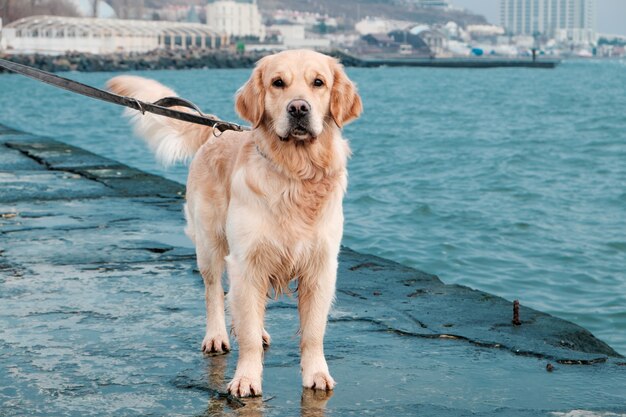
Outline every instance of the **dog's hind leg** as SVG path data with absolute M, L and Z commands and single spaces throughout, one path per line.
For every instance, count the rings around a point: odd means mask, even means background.
M 224 293 L 222 285 L 222 276 L 224 269 L 224 258 L 227 252 L 227 243 L 218 239 L 211 239 L 204 236 L 197 240 L 196 247 L 197 261 L 205 286 L 206 322 L 206 333 L 202 343 L 202 351 L 208 354 L 213 353 L 227 353 L 230 349 L 230 345 L 226 329 L 224 305 Z

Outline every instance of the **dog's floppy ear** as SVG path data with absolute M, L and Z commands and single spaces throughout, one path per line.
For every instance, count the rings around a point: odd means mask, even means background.
M 345 124 L 358 117 L 361 113 L 363 109 L 361 99 L 353 82 L 347 76 L 342 65 L 335 61 L 333 64 L 333 69 L 334 79 L 331 94 L 330 111 L 331 115 L 337 126 L 341 128 Z
M 238 91 L 236 97 L 236 109 L 239 115 L 244 119 L 252 123 L 254 128 L 258 127 L 262 121 L 265 109 L 265 90 L 262 83 L 262 79 L 264 64 L 264 59 L 260 59 L 249 79 Z

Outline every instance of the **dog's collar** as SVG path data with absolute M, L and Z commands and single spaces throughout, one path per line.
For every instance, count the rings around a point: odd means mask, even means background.
M 267 155 L 267 154 L 262 151 L 258 145 L 259 144 L 255 144 L 256 149 L 257 153 L 269 162 L 271 162 L 270 158 Z
M 256 151 L 262 158 L 266 160 L 271 169 L 275 171 L 280 172 L 282 171 L 276 164 L 266 153 L 261 150 L 258 144 L 255 144 Z

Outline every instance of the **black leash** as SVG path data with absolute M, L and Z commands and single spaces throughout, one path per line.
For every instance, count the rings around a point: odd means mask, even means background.
M 239 131 L 250 130 L 248 127 L 208 117 L 203 114 L 197 106 L 189 101 L 179 97 L 166 97 L 153 103 L 143 102 L 134 98 L 122 96 L 50 73 L 24 65 L 6 60 L 0 58 L 0 67 L 57 87 L 89 97 L 138 110 L 143 114 L 147 112 L 192 123 L 210 126 L 221 133 L 227 130 Z M 181 106 L 195 110 L 198 114 L 189 113 L 168 108 L 173 106 Z

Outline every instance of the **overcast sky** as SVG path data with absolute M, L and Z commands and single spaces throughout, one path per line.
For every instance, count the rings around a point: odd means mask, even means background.
M 626 0 L 596 0 L 598 4 L 597 30 L 601 33 L 616 34 L 626 35 Z M 450 0 L 453 5 L 469 9 L 483 15 L 492 23 L 499 24 L 499 10 L 500 0 Z

